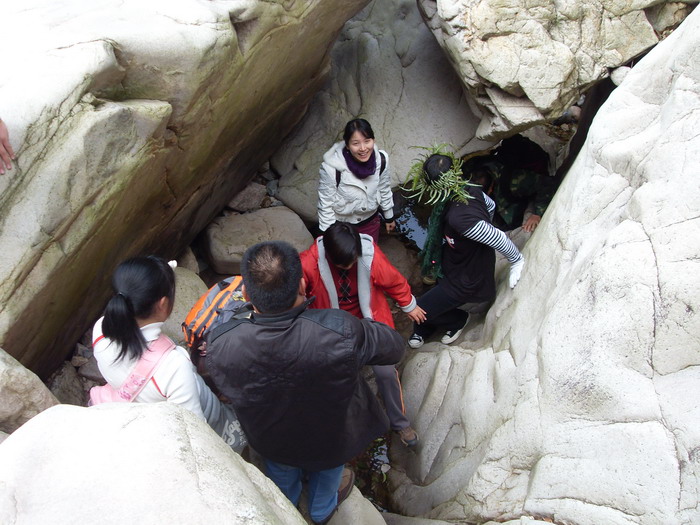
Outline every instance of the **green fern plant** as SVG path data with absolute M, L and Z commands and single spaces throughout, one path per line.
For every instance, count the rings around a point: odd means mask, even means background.
M 466 190 L 467 185 L 476 186 L 463 178 L 462 171 L 462 160 L 455 156 L 450 145 L 446 144 L 438 144 L 430 147 L 414 146 L 414 148 L 426 151 L 414 163 L 409 170 L 406 182 L 401 187 L 407 194 L 407 198 L 417 200 L 431 206 L 449 200 L 453 200 L 467 204 L 471 197 Z M 424 176 L 423 165 L 428 158 L 435 154 L 443 155 L 452 159 L 452 166 L 450 170 L 443 173 L 439 180 L 431 182 Z

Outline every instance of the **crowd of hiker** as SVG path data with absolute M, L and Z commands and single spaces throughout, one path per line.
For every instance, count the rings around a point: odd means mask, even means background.
M 416 299 L 406 278 L 390 262 L 377 244 L 382 221 L 388 233 L 395 229 L 388 154 L 376 147 L 373 129 L 365 119 L 354 119 L 347 124 L 342 140 L 325 153 L 320 171 L 318 217 L 321 234 L 302 254 L 285 241 L 271 240 L 249 247 L 241 260 L 241 274 L 215 285 L 196 304 L 182 325 L 187 349 L 176 345 L 160 331 L 173 310 L 175 287 L 174 271 L 166 261 L 154 256 L 132 258 L 119 265 L 112 278 L 114 293 L 93 331 L 94 354 L 107 385 L 91 389 L 91 405 L 110 401 L 167 402 L 177 403 L 204 420 L 238 453 L 248 445 L 262 457 L 268 475 L 295 506 L 299 502 L 303 482 L 307 483 L 310 515 L 314 523 L 327 523 L 354 485 L 354 473 L 344 465 L 391 428 L 405 447 L 415 448 L 420 440 L 406 415 L 397 365 L 405 354 L 406 342 L 395 330 L 388 295 L 414 324 L 407 345 L 418 349 L 436 332 L 443 344 L 456 343 L 470 321 L 463 304 L 491 302 L 495 297 L 495 251 L 501 252 L 510 264 L 509 287 L 513 288 L 520 279 L 526 260 L 504 231 L 519 226 L 532 232 L 553 194 L 547 176 L 546 159 L 537 153 L 515 168 L 512 160 L 531 145 L 518 136 L 489 155 L 464 162 L 444 147 L 431 148 L 411 169 L 405 190 L 432 207 L 428 238 L 421 254 L 422 272 L 436 284 Z M 371 365 L 381 400 L 373 393 L 361 370 Z

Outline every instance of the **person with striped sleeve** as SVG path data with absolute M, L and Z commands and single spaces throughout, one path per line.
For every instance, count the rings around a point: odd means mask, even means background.
M 490 302 L 495 298 L 496 292 L 494 273 L 495 267 L 495 251 L 502 253 L 510 263 L 509 285 L 512 289 L 519 280 L 524 264 L 524 258 L 507 236 L 492 225 L 495 204 L 479 184 L 465 183 L 461 173 L 461 162 L 452 155 L 437 150 L 423 162 L 419 173 L 414 173 L 411 189 L 435 204 L 432 215 L 426 245 L 423 251 L 424 267 L 430 266 L 430 273 L 437 277 L 437 284 L 416 301 L 426 314 L 426 320 L 421 323 L 414 323 L 414 331 L 408 342 L 411 348 L 420 348 L 426 339 L 439 329 L 443 331 L 442 344 L 451 344 L 459 338 L 468 322 L 469 314 L 458 307 L 464 304 Z

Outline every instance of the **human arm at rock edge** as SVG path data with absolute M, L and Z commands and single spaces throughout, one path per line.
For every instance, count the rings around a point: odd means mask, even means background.
M 471 228 L 463 233 L 465 237 L 488 246 L 504 255 L 511 265 L 509 276 L 509 284 L 510 288 L 514 288 L 520 277 L 524 264 L 524 258 L 517 248 L 505 234 L 505 233 L 483 220 L 481 220 Z
M 359 367 L 366 365 L 392 365 L 398 363 L 404 355 L 405 345 L 403 338 L 393 329 L 383 323 L 367 319 L 358 319 L 348 314 L 348 321 L 354 325 L 350 329 L 354 342 Z
M 318 215 L 319 229 L 323 232 L 336 221 L 335 213 L 332 208 L 337 191 L 335 171 L 323 161 L 319 170 L 318 199 L 317 211 Z
M 12 162 L 15 158 L 14 152 L 9 140 L 9 133 L 4 121 L 0 118 L 0 175 L 5 173 L 5 169 L 10 170 L 12 169 Z
M 424 310 L 417 305 L 416 300 L 406 279 L 391 263 L 375 242 L 374 249 L 374 259 L 372 265 L 374 269 L 373 283 L 381 292 L 389 295 L 410 319 L 419 324 L 423 322 L 426 318 Z
M 379 204 L 385 223 L 387 233 L 394 231 L 396 227 L 393 210 L 394 203 L 393 200 L 393 194 L 391 188 L 391 175 L 388 156 L 386 152 L 380 149 L 380 159 L 382 154 L 386 160 L 385 170 L 379 174 L 379 178 L 377 188 L 379 195 Z
M 538 173 L 536 181 L 537 181 L 536 193 L 534 200 L 531 204 L 533 207 L 533 212 L 523 224 L 522 227 L 525 232 L 532 232 L 537 227 L 542 217 L 553 197 L 557 189 L 557 182 L 555 178 L 550 176 Z
M 523 231 L 530 233 L 537 227 L 541 219 L 541 216 L 534 214 L 530 214 L 523 224 L 522 227 Z

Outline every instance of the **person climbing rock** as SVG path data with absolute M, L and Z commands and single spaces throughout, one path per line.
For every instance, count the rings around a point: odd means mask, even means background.
M 336 222 L 305 251 L 300 254 L 304 278 L 307 284 L 306 291 L 307 298 L 315 297 L 309 308 L 340 308 L 359 318 L 374 319 L 394 328 L 394 322 L 385 294 L 395 300 L 404 313 L 415 322 L 425 321 L 425 312 L 418 306 L 406 279 L 389 261 L 385 255 L 369 235 L 359 233 L 348 223 Z M 374 365 L 372 368 L 393 430 L 405 446 L 412 447 L 418 444 L 418 436 L 406 417 L 398 372 L 394 365 Z
M 365 365 L 393 365 L 403 357 L 404 343 L 398 333 L 383 323 L 358 318 L 340 309 L 309 309 L 299 254 L 290 244 L 280 241 L 268 241 L 251 246 L 244 254 L 241 263 L 244 297 L 253 304 L 254 311 L 250 318 L 233 319 L 213 330 L 207 341 L 207 365 L 213 381 L 234 406 L 252 447 L 264 458 L 268 476 L 294 505 L 298 504 L 301 493 L 303 472 L 308 474 L 309 512 L 314 523 L 327 523 L 338 505 L 352 491 L 354 475 L 342 465 L 366 449 L 372 441 L 389 430 L 387 417 L 360 372 Z
M 408 342 L 410 348 L 419 348 L 430 335 L 439 328 L 444 330 L 442 344 L 451 344 L 460 337 L 469 320 L 468 313 L 458 308 L 463 304 L 489 302 L 495 298 L 495 249 L 503 254 L 510 263 L 509 287 L 513 288 L 519 280 L 524 264 L 524 258 L 505 234 L 491 225 L 496 204 L 484 193 L 483 187 L 465 181 L 462 176 L 461 161 L 439 147 L 429 149 L 429 156 L 413 165 L 409 173 L 409 181 L 406 188 L 417 198 L 433 205 L 426 242 L 422 253 L 422 272 L 437 277 L 437 284 L 416 301 L 425 312 L 426 321 L 414 324 L 414 331 Z
M 247 443 L 233 408 L 219 400 L 196 372 L 188 353 L 184 348 L 177 346 L 161 333 L 163 324 L 169 317 L 173 309 L 175 292 L 175 275 L 170 265 L 159 257 L 148 256 L 130 259 L 120 264 L 113 275 L 112 284 L 115 293 L 108 302 L 103 317 L 98 320 L 93 329 L 93 343 L 94 355 L 101 373 L 114 392 L 122 391 L 135 381 L 143 383 L 144 377 L 134 373 L 143 358 L 153 350 L 152 346 L 164 342 L 172 346 L 158 361 L 144 386 L 139 387 L 138 392 L 131 400 L 137 403 L 169 402 L 179 405 L 205 421 L 239 454 Z
M 555 193 L 558 185 L 556 178 L 548 175 L 549 156 L 540 146 L 522 135 L 516 135 L 502 141 L 501 145 L 490 155 L 471 158 L 464 163 L 463 173 L 474 182 L 480 176 L 489 178 L 491 183 L 484 183 L 485 191 L 497 204 L 493 224 L 503 231 L 509 231 L 521 226 L 525 232 L 532 232 L 536 228 Z
M 340 221 L 351 223 L 361 233 L 366 233 L 378 242 L 380 224 L 379 209 L 384 219 L 387 232 L 395 230 L 395 222 L 393 216 L 393 198 L 387 152 L 376 148 L 373 129 L 365 119 L 353 119 L 346 124 L 342 141 L 335 143 L 323 156 L 318 187 L 318 215 L 319 229 L 323 232 L 335 222 Z

